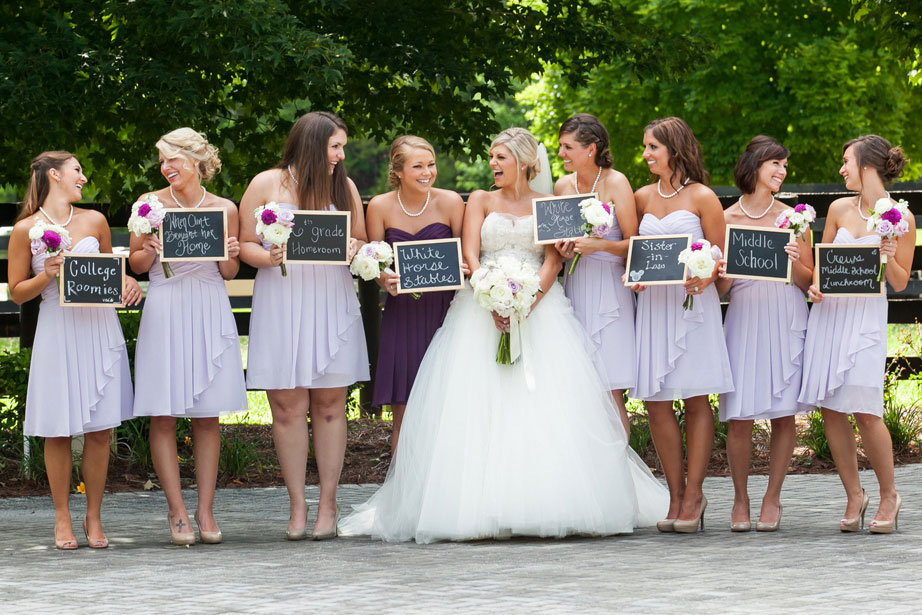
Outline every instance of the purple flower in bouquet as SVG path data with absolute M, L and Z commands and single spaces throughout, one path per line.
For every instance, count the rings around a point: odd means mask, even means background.
M 509 287 L 513 294 L 517 294 L 522 288 L 522 285 L 515 280 L 510 278 L 507 281 Z
M 891 223 L 891 225 L 897 225 L 902 219 L 902 214 L 896 208 L 892 208 L 880 214 L 882 219 Z M 891 227 L 891 233 L 892 231 L 892 226 Z
M 882 217 L 881 221 L 878 224 L 876 230 L 877 233 L 882 236 L 889 236 L 893 234 L 895 229 L 893 224 L 886 217 L 887 211 Z
M 138 207 L 138 215 L 143 217 L 147 217 L 151 210 L 149 203 L 144 203 Z
M 606 236 L 610 230 L 610 226 L 602 224 L 593 228 L 592 233 L 593 236 L 599 238 Z
M 703 243 L 699 242 L 693 242 L 690 247 L 691 251 L 698 251 L 702 249 L 703 247 Z
M 268 225 L 275 223 L 279 217 L 270 209 L 264 209 L 261 215 L 261 220 L 263 224 Z
M 62 242 L 61 236 L 56 232 L 52 230 L 46 230 L 43 234 L 41 239 L 50 252 L 58 250 Z

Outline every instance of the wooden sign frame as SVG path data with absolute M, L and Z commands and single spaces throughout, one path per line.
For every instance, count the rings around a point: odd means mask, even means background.
M 820 280 L 820 250 L 827 248 L 860 248 L 864 249 L 875 248 L 879 250 L 879 246 L 871 244 L 851 243 L 817 243 L 814 247 L 815 266 L 813 276 L 813 283 L 816 285 L 817 289 L 821 289 Z M 882 297 L 886 297 L 886 280 L 880 281 L 880 288 L 879 292 L 870 293 L 836 292 L 822 292 L 824 297 L 846 298 L 851 297 L 865 298 Z
M 557 241 L 571 241 L 579 238 L 586 237 L 584 233 L 571 237 L 556 238 L 548 240 L 539 240 L 538 227 L 538 204 L 542 202 L 552 201 L 571 200 L 581 201 L 590 198 L 598 199 L 598 192 L 580 194 L 552 196 L 533 198 L 532 203 L 533 233 L 534 241 L 536 245 L 544 245 L 553 244 Z
M 732 229 L 739 229 L 745 231 L 753 230 L 761 232 L 765 232 L 788 235 L 788 239 L 785 244 L 789 243 L 794 240 L 794 232 L 790 229 L 780 229 L 772 227 L 767 227 L 732 224 L 726 224 L 726 230 L 723 254 L 727 261 L 727 266 L 729 269 L 729 253 L 730 237 Z M 785 252 L 784 257 L 787 263 L 787 271 L 786 278 L 782 279 L 777 277 L 726 273 L 724 277 L 731 279 L 742 279 L 757 280 L 779 282 L 791 282 L 792 276 L 793 263 Z
M 164 242 L 164 229 L 166 217 L 172 214 L 192 214 L 202 212 L 222 212 L 223 235 L 224 239 L 223 244 L 223 256 L 219 257 L 164 257 L 163 248 L 160 252 L 160 262 L 221 262 L 229 260 L 228 253 L 227 240 L 228 234 L 227 230 L 228 222 L 227 209 L 220 207 L 198 208 L 166 208 L 165 211 L 164 223 L 159 227 L 159 238 L 162 246 Z
M 104 308 L 122 308 L 126 306 L 123 299 L 125 284 L 127 255 L 121 254 L 108 253 L 98 254 L 88 254 L 68 252 L 62 252 L 65 259 L 63 263 L 58 277 L 59 305 L 63 307 L 81 307 Z M 64 286 L 66 275 L 64 268 L 67 262 L 67 257 L 92 258 L 120 259 L 121 265 L 120 277 L 121 281 L 121 291 L 118 302 L 112 303 L 87 303 L 65 302 Z
M 303 259 L 289 259 L 287 255 L 287 243 L 283 247 L 283 263 L 321 265 L 349 265 L 350 263 L 348 256 L 352 228 L 350 211 L 310 210 L 293 210 L 292 213 L 296 216 L 312 216 L 316 215 L 329 216 L 338 216 L 345 217 L 346 221 L 345 252 L 346 258 L 342 261 Z
M 646 281 L 640 280 L 636 281 L 632 281 L 630 277 L 630 268 L 631 258 L 635 244 L 635 240 L 640 241 L 660 239 L 668 239 L 687 238 L 686 250 L 690 246 L 693 241 L 691 234 L 672 234 L 670 235 L 635 235 L 631 237 L 628 250 L 627 257 L 625 261 L 625 286 L 630 287 L 639 284 L 646 286 L 654 286 L 675 285 L 684 284 L 687 277 L 687 272 L 688 268 L 687 264 L 682 264 L 683 272 L 681 280 Z
M 463 261 L 460 238 L 442 238 L 444 239 L 423 240 L 419 240 L 399 242 L 394 242 L 393 246 L 394 260 L 394 267 L 398 275 L 397 294 L 419 293 L 441 291 L 456 290 L 464 288 L 464 281 L 465 277 L 461 267 Z M 425 245 L 438 243 L 455 243 L 457 247 L 458 261 L 458 271 L 460 283 L 456 285 L 433 287 L 423 287 L 404 289 L 401 284 L 399 264 L 399 253 L 398 246 L 407 246 L 425 244 Z

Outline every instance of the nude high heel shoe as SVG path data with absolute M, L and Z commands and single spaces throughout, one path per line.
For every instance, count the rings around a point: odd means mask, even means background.
M 83 531 L 88 543 L 88 546 L 93 549 L 101 549 L 108 548 L 109 544 L 108 538 L 104 536 L 102 539 L 90 539 L 88 535 L 87 524 L 86 518 L 84 518 L 82 525 Z
M 168 513 L 168 519 L 171 543 L 180 546 L 189 546 L 195 544 L 195 535 L 193 531 L 185 532 L 175 530 L 172 522 L 173 516 Z
M 889 534 L 898 528 L 898 516 L 901 505 L 901 496 L 897 493 L 897 499 L 896 510 L 893 519 L 889 521 L 882 521 L 872 520 L 869 525 L 869 532 L 879 534 Z
M 305 522 L 305 526 L 299 530 L 286 530 L 286 539 L 290 541 L 300 541 L 305 539 L 307 535 L 306 526 L 306 520 Z M 309 506 L 306 507 L 305 520 L 309 513 Z
M 783 506 L 779 504 L 779 510 L 778 517 L 776 521 L 771 523 L 766 522 L 758 521 L 756 527 L 756 531 L 761 532 L 773 532 L 779 530 L 780 522 L 783 510 Z
M 198 528 L 201 541 L 204 544 L 219 544 L 223 542 L 223 535 L 220 529 L 217 531 L 207 531 L 201 529 L 197 510 L 194 515 L 194 519 Z
M 340 509 L 337 503 L 336 507 L 333 526 L 330 530 L 322 531 L 313 531 L 311 535 L 312 540 L 316 541 L 329 540 L 338 537 L 338 525 L 340 517 Z
M 667 519 L 669 518 L 656 522 L 656 526 L 659 531 L 665 533 L 670 533 L 674 532 L 674 524 L 677 519 Z
M 863 498 L 861 507 L 859 512 L 859 516 L 854 518 L 843 518 L 840 522 L 839 528 L 841 532 L 856 532 L 863 528 L 865 519 L 865 513 L 869 503 L 869 497 L 864 489 L 862 489 Z
M 749 532 L 751 529 L 751 521 L 745 521 L 743 522 L 731 522 L 730 527 L 731 532 Z
M 703 532 L 704 528 L 704 515 L 707 505 L 707 500 L 703 495 L 701 505 L 697 518 L 690 520 L 675 519 L 673 526 L 676 533 L 696 533 L 700 527 Z

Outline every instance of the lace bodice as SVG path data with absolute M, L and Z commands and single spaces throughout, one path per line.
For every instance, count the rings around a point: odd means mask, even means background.
M 535 244 L 532 220 L 532 215 L 519 217 L 509 214 L 492 212 L 484 220 L 481 230 L 481 243 L 480 260 L 481 264 L 490 264 L 502 256 L 512 256 L 529 264 L 537 270 L 542 266 L 544 251 L 544 246 Z

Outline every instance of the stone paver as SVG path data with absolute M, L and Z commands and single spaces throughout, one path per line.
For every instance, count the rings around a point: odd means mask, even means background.
M 104 551 L 57 552 L 52 545 L 53 513 L 49 497 L 0 499 L 0 613 L 176 614 L 261 613 L 716 613 L 918 613 L 922 596 L 922 465 L 898 468 L 898 486 L 905 499 L 897 535 L 841 534 L 836 528 L 845 503 L 836 475 L 787 477 L 781 530 L 776 534 L 731 534 L 728 529 L 732 493 L 729 478 L 708 478 L 705 488 L 710 502 L 706 517 L 707 532 L 696 535 L 662 535 L 654 529 L 639 530 L 631 536 L 553 540 L 523 539 L 427 545 L 382 543 L 361 537 L 321 543 L 290 543 L 282 539 L 287 520 L 287 496 L 283 488 L 220 490 L 215 507 L 227 541 L 219 546 L 169 547 L 164 498 L 158 493 L 125 493 L 106 496 L 104 521 L 113 547 Z M 364 500 L 376 486 L 342 486 L 339 499 L 346 505 Z M 756 515 L 765 477 L 751 478 L 752 515 Z M 871 496 L 870 520 L 877 503 L 873 473 L 861 474 Z M 83 496 L 73 496 L 73 516 L 78 529 Z M 318 490 L 310 487 L 307 498 L 315 507 Z M 187 501 L 194 505 L 194 492 L 186 493 Z

